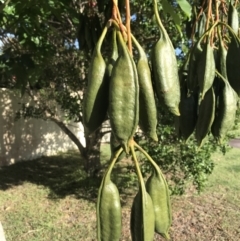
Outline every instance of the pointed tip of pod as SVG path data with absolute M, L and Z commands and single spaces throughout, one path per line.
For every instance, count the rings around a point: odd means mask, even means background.
M 198 146 L 197 151 L 201 151 L 200 150 L 204 143 L 204 140 L 202 139 L 197 141 Z
M 158 142 L 158 137 L 156 133 L 157 132 L 152 132 L 154 133 L 150 133 L 149 135 L 153 141 L 154 140 L 156 142 Z
M 168 240 L 170 240 L 170 236 L 167 232 L 165 233 L 161 233 L 161 236 Z
M 199 99 L 199 105 L 204 98 L 206 93 L 206 92 L 207 91 L 203 92 L 200 92 Z
M 223 140 L 221 136 L 215 137 L 216 140 L 218 145 L 222 145 L 223 144 Z
M 125 154 L 129 154 L 129 143 L 127 142 L 123 142 L 121 143 L 123 148 L 123 150 L 127 153 Z
M 177 116 L 180 116 L 180 112 L 178 107 L 174 107 L 170 109 L 171 113 Z

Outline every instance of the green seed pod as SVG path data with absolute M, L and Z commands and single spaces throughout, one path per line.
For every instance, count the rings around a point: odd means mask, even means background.
M 204 45 L 202 54 L 201 54 L 197 68 L 198 83 L 200 88 L 200 91 L 201 99 L 203 99 L 206 92 L 212 87 L 215 75 L 215 65 L 214 52 L 212 46 L 211 48 L 209 37 L 207 43 Z
M 218 98 L 217 96 L 218 102 L 217 100 L 218 104 L 214 121 L 211 130 L 213 135 L 217 140 L 220 144 L 222 139 L 225 135 L 226 135 L 229 130 L 231 130 L 234 124 L 236 114 L 237 106 L 237 95 L 228 82 L 225 82 L 225 85 L 220 92 Z
M 153 204 L 152 200 L 150 196 L 146 191 L 145 185 L 141 172 L 139 165 L 134 148 L 134 147 L 132 143 L 136 146 L 138 146 L 135 142 L 131 142 L 130 148 L 131 152 L 135 165 L 139 183 L 139 190 L 137 194 L 134 199 L 131 211 L 131 216 L 130 225 L 132 240 L 135 241 L 152 241 L 154 236 L 154 226 L 155 220 Z
M 113 38 L 112 45 L 112 54 L 108 62 L 107 70 L 109 78 L 110 78 L 112 71 L 112 69 L 118 57 L 118 49 L 116 37 L 117 32 L 116 29 L 114 29 L 112 35 L 112 40 Z
M 236 35 L 238 35 L 239 25 L 239 18 L 237 9 L 235 8 L 231 0 L 229 4 L 228 15 L 228 25 L 232 28 Z
M 239 69 L 240 61 L 240 42 L 238 38 L 232 34 L 231 42 L 229 43 L 228 48 L 227 55 L 226 59 L 227 73 L 228 80 L 233 89 L 235 90 L 239 97 L 240 95 L 240 67 Z
M 88 84 L 86 92 L 84 97 L 83 108 L 83 123 L 85 127 L 88 134 L 92 133 L 99 128 L 105 119 L 107 114 L 108 102 L 108 89 L 109 83 L 107 80 L 105 72 L 106 70 L 106 65 L 104 60 L 101 54 L 101 46 L 107 31 L 107 27 L 105 27 L 94 50 L 92 57 L 92 60 L 89 67 L 88 78 Z
M 158 13 L 157 2 L 154 0 L 153 2 L 154 6 L 154 10 L 157 22 L 159 27 L 160 33 L 160 38 L 154 46 L 152 50 L 151 59 L 154 79 L 156 90 L 157 95 L 158 99 L 164 103 L 171 113 L 178 116 L 180 115 L 179 111 L 180 93 L 180 87 L 178 75 L 178 70 L 177 61 L 174 49 L 170 39 L 165 29 L 162 24 Z
M 191 92 L 195 90 L 198 85 L 197 68 L 201 54 L 202 54 L 202 50 L 201 46 L 199 42 L 197 42 L 193 47 L 190 53 L 189 62 L 188 74 L 187 79 L 187 86 L 189 91 Z
M 227 71 L 226 62 L 227 51 L 224 46 L 222 38 L 220 38 L 219 51 L 219 71 L 222 76 L 227 80 L 228 79 L 227 75 Z
M 119 241 L 121 234 L 121 210 L 120 199 L 117 187 L 116 186 L 113 182 L 109 181 L 104 183 L 104 185 L 99 195 L 100 201 L 99 207 L 99 211 L 98 215 L 100 219 L 100 225 L 99 229 L 101 229 L 100 233 L 101 237 L 98 238 L 98 240 L 105 241 Z
M 132 36 L 133 41 L 135 44 L 137 48 L 139 56 L 137 64 L 137 68 L 139 84 L 139 123 L 140 127 L 147 135 L 153 139 L 153 140 L 158 141 L 157 132 L 156 134 L 157 118 L 157 110 L 155 101 L 153 88 L 152 85 L 150 67 L 149 69 L 148 61 L 147 57 L 143 49 L 134 37 Z
M 190 20 L 186 20 L 185 23 L 185 30 L 187 38 L 190 39 L 192 34 L 193 20 L 192 19 Z
M 200 148 L 203 143 L 203 141 L 211 129 L 212 124 L 214 119 L 215 111 L 215 96 L 213 88 L 211 88 L 206 92 L 205 97 L 201 102 L 199 107 L 197 124 L 196 125 L 196 138 L 199 146 Z
M 119 241 L 121 234 L 121 209 L 120 198 L 118 190 L 115 184 L 111 181 L 110 177 L 112 170 L 114 164 L 117 157 L 120 153 L 120 149 L 111 159 L 113 160 L 105 174 L 102 180 L 101 186 L 100 186 L 98 194 L 97 207 L 97 237 L 98 241 Z
M 181 89 L 181 93 L 180 110 L 181 115 L 179 118 L 179 135 L 185 139 L 187 141 L 190 136 L 191 136 L 195 129 L 197 121 L 198 98 L 197 92 L 196 91 L 191 93 L 191 95 L 187 95 L 187 88 L 185 84 L 184 84 Z
M 168 187 L 167 183 L 160 169 L 157 165 L 152 166 L 154 169 L 151 175 L 148 179 L 146 183 L 146 189 L 150 196 L 152 200 L 154 209 L 155 217 L 155 231 L 167 239 L 170 239 L 168 232 L 172 222 L 172 216 L 170 199 Z
M 148 193 L 144 190 L 144 192 L 140 191 L 137 194 L 134 199 L 131 211 L 131 218 L 130 222 L 131 226 L 131 233 L 132 241 L 152 241 L 154 237 L 154 220 L 155 222 L 153 203 L 151 198 Z
M 117 35 L 119 42 L 120 50 L 119 57 L 113 67 L 111 77 L 110 83 L 109 98 L 109 115 L 111 127 L 114 134 L 116 138 L 122 146 L 127 154 L 129 151 L 129 141 L 133 136 L 136 130 L 139 118 L 139 92 L 138 79 L 136 67 L 134 62 L 124 41 L 120 32 L 118 32 Z
M 201 37 L 205 32 L 205 27 L 207 19 L 205 14 L 203 11 L 198 27 L 198 37 Z

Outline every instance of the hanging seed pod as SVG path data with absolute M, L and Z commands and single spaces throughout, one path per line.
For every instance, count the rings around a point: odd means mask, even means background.
M 208 38 L 207 43 L 204 44 L 203 51 L 200 57 L 199 62 L 197 68 L 197 74 L 198 82 L 200 89 L 200 98 L 203 99 L 206 92 L 212 87 L 215 76 L 215 64 L 214 53 L 213 49 L 210 44 L 210 38 Z
M 191 20 L 186 20 L 185 23 L 185 30 L 187 38 L 189 38 L 190 40 L 192 33 L 193 21 Z
M 190 96 L 187 93 L 187 89 L 186 84 L 183 84 L 181 91 L 180 111 L 181 114 L 179 118 L 179 135 L 185 139 L 187 141 L 190 136 L 191 136 L 195 129 L 197 121 L 198 98 L 198 94 L 197 91 L 192 92 Z
M 152 84 L 151 78 L 151 74 L 149 66 L 147 57 L 143 49 L 134 37 L 132 36 L 133 41 L 137 48 L 137 49 L 139 56 L 137 63 L 137 68 L 139 84 L 139 123 L 140 127 L 147 135 L 153 139 L 153 140 L 158 141 L 157 132 L 156 134 L 157 118 L 157 111 Z
M 203 143 L 203 141 L 211 129 L 212 124 L 214 119 L 215 111 L 215 96 L 213 88 L 210 88 L 206 93 L 204 98 L 201 102 L 199 107 L 197 124 L 196 125 L 196 138 L 199 146 L 200 148 Z
M 160 169 L 157 165 L 153 165 L 153 171 L 151 175 L 148 179 L 146 183 L 146 189 L 150 196 L 152 200 L 154 209 L 155 219 L 155 231 L 167 239 L 170 239 L 168 232 L 172 222 L 172 214 L 171 210 L 170 197 L 167 183 Z
M 217 140 L 220 143 L 229 130 L 231 130 L 234 124 L 236 114 L 237 106 L 237 95 L 228 82 L 225 81 L 225 85 L 224 86 L 221 90 L 218 97 L 217 96 L 218 102 L 217 100 L 218 104 L 214 121 L 211 130 L 213 135 Z
M 226 59 L 227 55 L 227 51 L 224 46 L 223 40 L 222 39 L 220 35 L 219 41 L 220 39 L 219 48 L 219 66 L 218 68 L 220 73 L 226 80 L 228 79 L 227 74 Z
M 237 9 L 235 8 L 231 0 L 229 4 L 228 15 L 228 25 L 232 28 L 236 35 L 238 35 L 239 25 L 239 18 Z
M 147 192 L 143 193 L 140 190 L 135 197 L 133 203 L 131 210 L 131 218 L 130 222 L 131 228 L 130 226 L 131 231 L 132 241 L 152 241 L 154 236 L 154 219 L 155 221 L 153 203 L 151 198 Z
M 139 165 L 137 160 L 135 151 L 133 146 L 131 145 L 130 147 L 134 162 L 135 162 L 136 170 L 138 178 L 139 184 L 139 190 L 137 194 L 134 199 L 131 211 L 130 227 L 131 233 L 132 241 L 153 241 L 154 233 L 154 228 L 155 218 L 153 204 L 152 200 L 150 196 L 146 191 L 145 185 L 144 182 Z
M 189 62 L 188 74 L 187 79 L 187 85 L 189 92 L 191 92 L 195 90 L 198 85 L 198 81 L 197 70 L 199 62 L 200 57 L 202 53 L 202 49 L 200 43 L 201 42 L 197 42 L 193 47 L 190 53 Z
M 112 53 L 110 58 L 108 62 L 107 71 L 107 73 L 109 77 L 110 78 L 112 71 L 112 69 L 118 57 L 118 49 L 116 36 L 117 32 L 117 31 L 114 27 L 112 34 Z
M 198 29 L 198 37 L 201 37 L 205 32 L 205 27 L 207 19 L 205 13 L 203 12 L 201 16 L 201 18 L 199 22 Z
M 176 57 L 174 49 L 170 39 L 164 27 L 161 22 L 158 11 L 157 4 L 156 0 L 153 0 L 154 7 L 154 11 L 160 33 L 160 38 L 154 46 L 152 50 L 151 58 L 154 80 L 156 89 L 157 97 L 161 103 L 163 100 L 164 105 L 168 108 L 171 113 L 178 116 L 180 115 L 179 111 L 180 93 L 180 87 L 178 75 L 178 69 Z
M 114 134 L 116 138 L 123 147 L 126 153 L 130 152 L 129 151 L 129 141 L 133 136 L 136 130 L 138 122 L 139 116 L 139 92 L 138 79 L 136 67 L 134 62 L 124 41 L 120 32 L 118 30 L 117 35 L 119 42 L 120 51 L 118 59 L 113 67 L 111 76 L 109 94 L 109 115 L 111 127 Z
M 228 46 L 228 49 L 226 59 L 227 74 L 228 80 L 233 89 L 235 90 L 239 97 L 240 95 L 240 67 L 239 69 L 240 63 L 240 42 L 238 38 L 234 35 L 232 34 L 231 40 Z
M 92 133 L 101 126 L 106 117 L 108 105 L 108 89 L 109 83 L 107 80 L 105 72 L 106 70 L 106 65 L 104 60 L 101 54 L 101 47 L 104 39 L 107 32 L 107 27 L 105 27 L 97 43 L 93 53 L 91 62 L 89 67 L 88 78 L 88 84 L 86 92 L 84 97 L 83 108 L 83 123 L 85 127 L 88 134 Z
M 121 234 L 121 209 L 120 198 L 118 190 L 115 184 L 111 180 L 110 178 L 113 166 L 120 153 L 123 150 L 119 150 L 116 154 L 117 155 L 112 157 L 112 161 L 105 175 L 102 180 L 101 186 L 100 186 L 98 194 L 97 209 L 97 237 L 99 241 L 119 241 Z

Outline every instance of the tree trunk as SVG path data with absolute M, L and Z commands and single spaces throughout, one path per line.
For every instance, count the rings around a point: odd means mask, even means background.
M 100 128 L 93 133 L 85 138 L 86 138 L 86 146 L 85 159 L 86 157 L 85 165 L 84 167 L 85 171 L 95 174 L 96 173 L 100 170 L 101 165 L 100 160 L 100 151 L 102 134 L 100 130 Z
M 80 141 L 74 133 L 61 121 L 56 118 L 52 117 L 47 118 L 49 119 L 58 125 L 63 132 L 72 140 L 77 147 L 81 155 L 84 155 L 85 149 L 83 145 L 82 145 Z
M 49 119 L 58 125 L 61 129 L 74 143 L 77 147 L 80 153 L 84 160 L 84 169 L 87 173 L 92 174 L 93 174 L 97 173 L 100 169 L 101 164 L 100 163 L 100 150 L 102 134 L 101 134 L 100 130 L 95 131 L 94 133 L 89 136 L 85 137 L 86 139 L 86 147 L 83 146 L 80 141 L 72 131 L 60 120 L 54 117 L 48 117 L 48 119 Z

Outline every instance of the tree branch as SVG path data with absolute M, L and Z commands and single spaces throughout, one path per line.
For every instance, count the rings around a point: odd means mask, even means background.
M 77 147 L 80 152 L 84 157 L 85 153 L 85 148 L 81 143 L 80 141 L 76 136 L 63 122 L 52 116 L 49 116 L 46 118 L 52 121 L 59 126 L 62 131 L 72 140 Z

